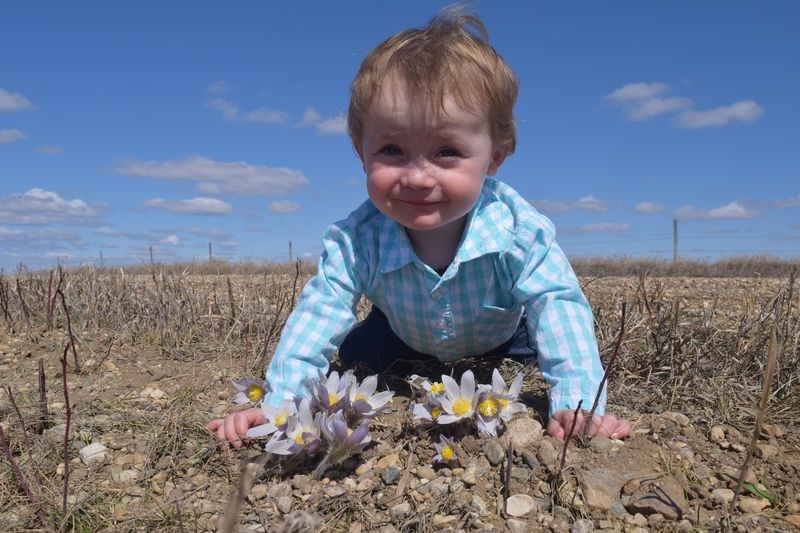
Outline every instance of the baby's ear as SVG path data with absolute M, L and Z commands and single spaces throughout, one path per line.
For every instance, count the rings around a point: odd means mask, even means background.
M 509 153 L 509 149 L 507 145 L 500 145 L 494 149 L 494 150 L 490 164 L 487 170 L 487 175 L 490 176 L 494 176 L 494 175 L 502 164 Z

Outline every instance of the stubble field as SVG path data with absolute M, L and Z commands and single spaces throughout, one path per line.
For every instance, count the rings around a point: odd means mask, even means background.
M 620 332 L 623 303 L 627 308 L 620 350 L 609 376 L 609 409 L 632 420 L 634 434 L 624 441 L 573 438 L 563 459 L 564 443 L 542 435 L 541 426 L 546 424 L 546 388 L 535 368 L 521 369 L 508 360 L 500 369 L 506 379 L 524 370 L 523 400 L 529 408 L 497 439 L 467 434 L 458 441 L 459 462 L 447 468 L 431 465 L 433 431 L 408 416 L 409 391 L 401 376 L 382 376 L 381 385 L 397 391 L 392 411 L 372 426 L 373 444 L 315 482 L 307 465 L 288 470 L 273 462 L 259 468 L 260 446 L 256 441 L 237 451 L 220 449 L 202 425 L 231 411 L 232 379 L 261 374 L 274 348 L 281 327 L 308 273 L 290 266 L 249 275 L 169 273 L 156 267 L 146 274 L 90 270 L 0 276 L 0 424 L 4 442 L 0 464 L 0 530 L 149 531 L 203 531 L 229 527 L 238 531 L 636 531 L 749 530 L 793 531 L 800 527 L 800 351 L 800 299 L 793 275 L 771 278 L 708 278 L 636 276 L 580 278 L 594 310 L 602 358 L 608 362 Z M 761 431 L 734 510 L 730 506 L 753 434 L 764 379 L 770 338 L 774 330 L 776 366 Z M 457 365 L 429 371 L 429 377 L 473 368 L 480 383 L 488 382 L 492 368 L 467 359 Z M 40 388 L 39 362 L 46 380 Z

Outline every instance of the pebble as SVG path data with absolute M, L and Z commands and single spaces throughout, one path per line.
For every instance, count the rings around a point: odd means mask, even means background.
M 506 451 L 500 443 L 496 440 L 489 440 L 482 449 L 484 453 L 491 465 L 496 466 L 500 465 L 506 457 Z
M 554 471 L 559 461 L 559 455 L 554 445 L 550 439 L 543 439 L 540 444 L 538 449 L 537 456 L 540 462 L 546 466 L 550 471 Z
M 536 510 L 537 506 L 536 502 L 531 496 L 524 494 L 517 494 L 509 497 L 506 502 L 506 513 L 512 517 L 522 517 Z
M 528 530 L 526 522 L 518 519 L 511 518 L 506 521 L 506 525 L 512 533 L 526 533 Z
M 269 489 L 269 485 L 263 484 L 258 484 L 253 486 L 250 490 L 249 495 L 250 499 L 254 501 L 258 501 L 263 499 L 267 497 Z
M 710 442 L 717 443 L 721 443 L 725 441 L 725 433 L 723 428 L 719 425 L 715 425 L 710 428 L 708 438 Z
M 313 486 L 313 481 L 310 477 L 306 475 L 301 475 L 300 474 L 293 476 L 291 482 L 291 486 L 299 491 L 303 494 L 310 494 L 312 490 Z
M 733 499 L 734 495 L 734 491 L 730 489 L 724 488 L 717 488 L 711 491 L 711 499 L 719 503 L 730 503 Z
M 769 499 L 761 498 L 757 498 L 742 496 L 738 501 L 738 508 L 745 513 L 760 513 L 762 510 L 770 505 Z
M 456 523 L 459 517 L 452 515 L 440 515 L 436 514 L 438 515 L 434 515 L 432 521 L 434 526 L 439 528 L 446 527 L 451 524 Z
M 97 441 L 81 448 L 79 454 L 81 461 L 88 466 L 92 466 L 101 464 L 105 461 L 107 453 L 107 447 Z
M 521 416 L 512 420 L 508 423 L 505 431 L 500 439 L 500 443 L 505 450 L 511 441 L 515 450 L 531 449 L 537 446 L 542 439 L 543 429 L 541 423 L 527 416 Z
M 399 468 L 392 466 L 384 468 L 380 471 L 381 477 L 386 485 L 391 485 L 397 483 L 399 479 L 401 474 L 401 470 Z
M 283 514 L 287 514 L 291 512 L 293 504 L 293 499 L 288 496 L 281 496 L 275 499 L 275 504 L 279 512 Z
M 754 455 L 758 458 L 765 459 L 769 459 L 774 457 L 778 455 L 778 451 L 777 447 L 769 444 L 764 444 L 760 443 L 755 445 Z
M 605 453 L 611 451 L 614 446 L 614 442 L 610 439 L 606 437 L 602 436 L 598 436 L 591 439 L 590 443 L 590 447 L 596 452 L 601 453 Z
M 341 496 L 346 494 L 347 490 L 345 487 L 338 485 L 329 485 L 323 491 L 326 497 L 333 498 Z
M 466 467 L 461 477 L 462 482 L 467 486 L 473 486 L 478 483 L 477 474 L 477 466 L 473 463 L 472 463 Z
M 280 497 L 286 496 L 290 496 L 292 489 L 290 484 L 286 482 L 282 482 L 271 486 L 268 490 L 268 497 L 271 499 L 276 499 Z
M 539 462 L 534 453 L 529 450 L 524 450 L 522 453 L 522 458 L 524 463 L 531 469 L 535 469 L 539 466 Z
M 661 414 L 661 417 L 667 420 L 669 420 L 677 424 L 682 427 L 687 427 L 690 423 L 690 419 L 685 414 L 676 412 L 667 411 Z
M 487 505 L 482 498 L 478 495 L 473 495 L 470 501 L 469 506 L 470 510 L 475 511 L 480 517 L 485 517 L 489 515 L 489 510 Z
M 788 515 L 784 516 L 784 520 L 789 523 L 798 528 L 800 528 L 800 514 L 791 514 L 793 515 Z
M 594 531 L 594 525 L 592 521 L 588 519 L 579 519 L 574 522 L 570 528 L 570 533 L 588 533 Z
M 402 502 L 390 508 L 390 514 L 394 517 L 402 517 L 406 516 L 411 513 L 411 504 L 407 502 Z
M 378 470 L 383 469 L 390 467 L 398 467 L 400 464 L 400 457 L 398 453 L 394 453 L 385 456 L 378 460 L 375 466 Z
M 431 466 L 423 465 L 416 467 L 416 475 L 421 479 L 430 480 L 436 477 L 436 472 Z M 467 467 L 464 474 L 466 474 L 470 467 Z M 463 480 L 463 474 L 462 477 Z

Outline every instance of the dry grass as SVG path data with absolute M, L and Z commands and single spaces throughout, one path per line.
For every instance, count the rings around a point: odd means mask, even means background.
M 25 420 L 35 421 L 38 413 L 37 358 L 45 357 L 48 396 L 56 426 L 42 436 L 31 435 L 32 461 L 24 448 L 22 431 L 7 397 L 0 398 L 0 416 L 12 453 L 38 493 L 45 514 L 57 529 L 62 524 L 75 531 L 204 529 L 204 513 L 191 505 L 199 501 L 218 500 L 221 512 L 240 471 L 236 456 L 217 452 L 202 426 L 211 417 L 218 392 L 231 379 L 245 373 L 261 373 L 309 270 L 294 265 L 235 271 L 220 263 L 216 274 L 181 265 L 145 267 L 135 273 L 130 269 L 82 269 L 66 272 L 60 286 L 58 272 L 22 272 L 12 277 L 0 275 L 0 344 L 13 349 L 0 356 L 1 386 L 11 385 Z M 620 324 L 620 303 L 627 302 L 626 334 L 608 384 L 615 410 L 624 414 L 690 410 L 696 418 L 719 420 L 746 431 L 756 416 L 752 408 L 761 390 L 769 337 L 774 323 L 777 336 L 776 368 L 766 414 L 771 421 L 795 421 L 800 404 L 800 297 L 792 264 L 751 258 L 705 270 L 696 264 L 681 265 L 680 276 L 671 265 L 603 261 L 576 264 L 594 311 L 602 356 L 610 357 Z M 78 374 L 71 365 L 68 378 L 71 396 L 75 392 L 70 454 L 74 462 L 79 448 L 100 434 L 123 443 L 122 452 L 142 462 L 145 479 L 132 490 L 101 482 L 93 471 L 70 480 L 67 517 L 60 516 L 63 479 L 55 474 L 61 458 L 64 416 L 58 359 L 69 339 L 65 313 L 56 300 L 57 288 L 64 292 L 82 370 Z M 36 527 L 35 511 L 25 497 L 5 460 L 0 462 L 0 530 L 12 530 L 20 524 Z M 345 528 L 353 520 L 369 523 L 370 512 L 357 498 L 337 500 L 321 513 L 327 527 Z M 142 401 L 138 389 L 154 381 L 173 387 L 164 404 Z M 252 523 L 271 523 L 263 507 L 246 500 L 242 514 Z M 182 372 L 156 380 L 153 362 L 179 363 Z M 131 363 L 140 375 L 115 376 L 108 365 L 115 361 Z M 713 273 L 721 279 L 688 280 L 694 270 Z M 173 490 L 153 489 L 155 476 Z M 128 518 L 123 512 L 134 505 L 143 510 Z M 428 515 L 418 515 L 416 527 L 427 524 Z M 746 279 L 733 273 L 750 272 Z

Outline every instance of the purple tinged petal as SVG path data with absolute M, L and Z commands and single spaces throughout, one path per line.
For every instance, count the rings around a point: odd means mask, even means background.
M 411 412 L 415 419 L 424 420 L 433 420 L 432 416 L 429 410 L 422 404 L 416 403 L 411 406 Z
M 361 393 L 366 396 L 370 396 L 373 395 L 377 387 L 378 380 L 377 379 L 377 375 L 373 375 L 367 377 L 361 384 L 359 389 Z
M 442 375 L 442 382 L 445 387 L 446 395 L 451 399 L 457 398 L 461 396 L 461 390 L 458 384 L 450 377 L 446 375 Z
M 248 429 L 245 436 L 251 438 L 255 438 L 270 435 L 275 432 L 277 428 L 272 422 L 268 422 L 268 423 L 252 427 L 253 428 Z

